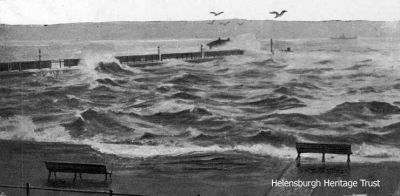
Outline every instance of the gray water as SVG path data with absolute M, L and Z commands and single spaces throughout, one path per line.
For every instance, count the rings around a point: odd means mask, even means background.
M 11 140 L 34 140 L 40 142 L 54 141 L 89 145 L 98 151 L 125 157 L 146 157 L 162 155 L 169 156 L 208 152 L 219 153 L 234 151 L 246 154 L 268 155 L 285 159 L 295 157 L 294 143 L 298 141 L 352 143 L 354 155 L 353 161 L 374 162 L 400 159 L 399 143 L 400 101 L 399 90 L 400 40 L 369 38 L 361 38 L 354 40 L 310 39 L 275 40 L 276 55 L 272 56 L 269 52 L 268 40 L 258 40 L 248 35 L 236 39 L 234 43 L 222 49 L 244 46 L 247 52 L 242 56 L 232 56 L 201 63 L 193 63 L 177 60 L 173 60 L 154 66 L 137 67 L 119 64 L 113 55 L 155 53 L 159 44 L 164 52 L 195 51 L 209 40 L 132 40 L 76 41 L 72 40 L 38 41 L 9 41 L 1 43 L 1 61 L 35 60 L 38 48 L 42 49 L 43 59 L 83 58 L 77 70 L 35 72 L 31 74 L 12 76 L 5 74 L 0 75 L 0 138 Z M 294 53 L 278 52 L 290 46 Z

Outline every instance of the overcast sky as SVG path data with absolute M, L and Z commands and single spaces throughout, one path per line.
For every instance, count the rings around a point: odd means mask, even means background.
M 363 20 L 386 21 L 400 20 L 400 0 L 0 0 L 0 23 L 11 24 L 48 24 L 82 22 L 123 21 L 153 21 L 176 20 L 205 20 L 239 18 L 243 19 L 270 20 L 274 17 L 267 12 L 276 10 L 279 11 L 285 9 L 289 11 L 278 20 L 314 21 L 327 20 Z M 215 17 L 209 14 L 210 11 L 224 11 L 225 13 L 219 16 Z

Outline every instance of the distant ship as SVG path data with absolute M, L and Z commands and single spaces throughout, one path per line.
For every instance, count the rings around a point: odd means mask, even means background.
M 224 45 L 231 40 L 229 39 L 231 38 L 224 39 L 226 40 L 219 38 L 218 39 L 208 43 L 206 44 L 211 50 L 214 46 L 215 47 L 219 46 Z
M 331 39 L 357 39 L 357 36 L 347 37 L 343 34 L 338 37 L 331 37 Z

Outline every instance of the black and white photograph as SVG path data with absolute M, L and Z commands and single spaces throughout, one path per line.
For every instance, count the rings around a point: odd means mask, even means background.
M 400 196 L 400 0 L 42 0 L 0 0 L 0 196 L 272 196 Z

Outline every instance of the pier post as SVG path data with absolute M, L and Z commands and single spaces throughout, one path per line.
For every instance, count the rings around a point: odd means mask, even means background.
M 8 69 L 8 71 L 9 73 L 11 69 L 10 66 L 11 68 L 10 64 L 11 63 L 7 63 Z
M 39 47 L 39 69 L 41 69 L 41 49 Z
M 60 70 L 62 67 L 62 60 L 60 60 L 59 62 Z
M 204 58 L 204 48 L 202 43 L 200 48 L 201 54 L 201 58 Z
M 271 37 L 270 42 L 270 50 L 273 55 L 274 55 L 273 45 L 273 41 Z
M 158 60 L 161 61 L 162 61 L 162 57 L 161 53 L 160 46 L 158 46 Z
M 20 71 L 22 70 L 20 61 L 18 64 L 19 68 L 19 72 Z

